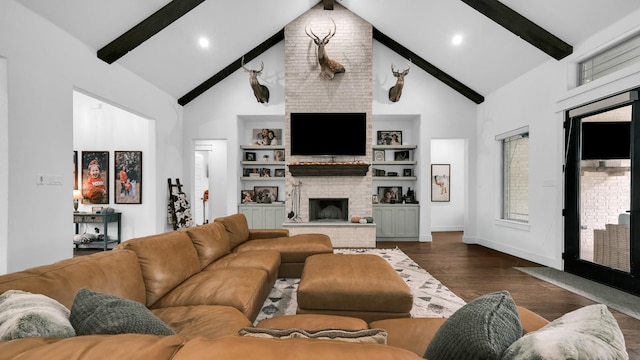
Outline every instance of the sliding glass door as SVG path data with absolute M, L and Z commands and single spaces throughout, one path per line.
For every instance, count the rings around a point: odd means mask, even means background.
M 640 282 L 637 278 L 638 272 L 637 266 L 640 253 L 640 241 L 635 240 L 634 233 L 640 234 L 640 217 L 637 212 L 640 208 L 640 171 L 633 166 L 634 159 L 640 159 L 640 125 L 637 91 L 622 94 L 569 111 L 565 127 L 566 140 L 565 193 L 565 271 L 572 273 L 640 295 Z

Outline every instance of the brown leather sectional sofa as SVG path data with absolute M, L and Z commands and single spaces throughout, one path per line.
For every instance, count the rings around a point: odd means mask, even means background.
M 52 264 L 0 276 L 0 294 L 11 289 L 43 294 L 71 308 L 77 291 L 83 287 L 142 303 L 175 331 L 177 335 L 163 336 L 136 334 L 79 336 L 68 338 L 39 337 L 0 341 L 0 359 L 246 359 L 250 358 L 273 359 L 419 359 L 444 319 L 390 319 L 368 324 L 359 319 L 334 317 L 326 315 L 300 315 L 270 319 L 272 324 L 311 329 L 328 326 L 347 329 L 374 327 L 388 330 L 388 345 L 357 344 L 338 341 L 310 339 L 265 339 L 239 336 L 238 331 L 244 327 L 251 327 L 276 278 L 283 273 L 295 277 L 309 254 L 332 252 L 330 240 L 322 235 L 290 237 L 285 230 L 249 230 L 243 215 L 231 215 L 200 227 L 129 240 L 120 244 L 116 250 L 63 260 Z M 521 317 L 525 331 L 531 331 L 547 322 L 522 308 Z M 263 322 L 257 326 L 269 326 L 269 322 Z

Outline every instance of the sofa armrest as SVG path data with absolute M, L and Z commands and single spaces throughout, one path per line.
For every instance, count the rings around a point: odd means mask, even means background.
M 249 240 L 262 239 L 276 238 L 281 237 L 289 237 L 289 229 L 249 229 Z
M 549 321 L 536 313 L 526 308 L 521 306 L 517 306 L 517 308 L 521 322 L 523 330 L 523 334 L 535 331 L 541 328 L 549 323 Z

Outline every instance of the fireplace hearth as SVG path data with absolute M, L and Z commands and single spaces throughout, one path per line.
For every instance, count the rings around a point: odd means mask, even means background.
M 348 221 L 348 198 L 309 198 L 309 222 L 315 222 Z

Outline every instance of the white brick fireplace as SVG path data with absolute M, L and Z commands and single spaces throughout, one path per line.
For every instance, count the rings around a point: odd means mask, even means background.
M 336 3 L 332 11 L 324 10 L 321 3 L 286 26 L 285 31 L 285 132 L 290 135 L 290 113 L 295 112 L 358 112 L 367 114 L 367 152 L 365 156 L 350 157 L 335 156 L 336 162 L 358 161 L 371 162 L 373 81 L 372 76 L 372 25 Z M 287 212 L 292 209 L 294 184 L 299 184 L 300 204 L 295 221 L 284 222 L 291 233 L 317 232 L 329 235 L 335 247 L 375 247 L 375 225 L 353 224 L 347 221 L 327 222 L 309 222 L 309 198 L 348 198 L 348 218 L 372 216 L 372 177 L 370 169 L 364 176 L 294 176 L 287 170 L 285 176 L 285 185 Z M 327 55 L 345 66 L 346 72 L 335 76 L 331 81 L 321 77 L 314 42 L 305 34 L 305 27 L 311 28 L 321 39 L 327 34 L 334 20 L 337 31 L 326 47 Z M 322 162 L 330 159 L 304 156 L 290 156 L 290 139 L 286 138 L 285 144 L 288 162 Z M 349 134 L 342 133 L 338 127 L 329 133 L 319 135 L 318 141 L 349 141 Z

